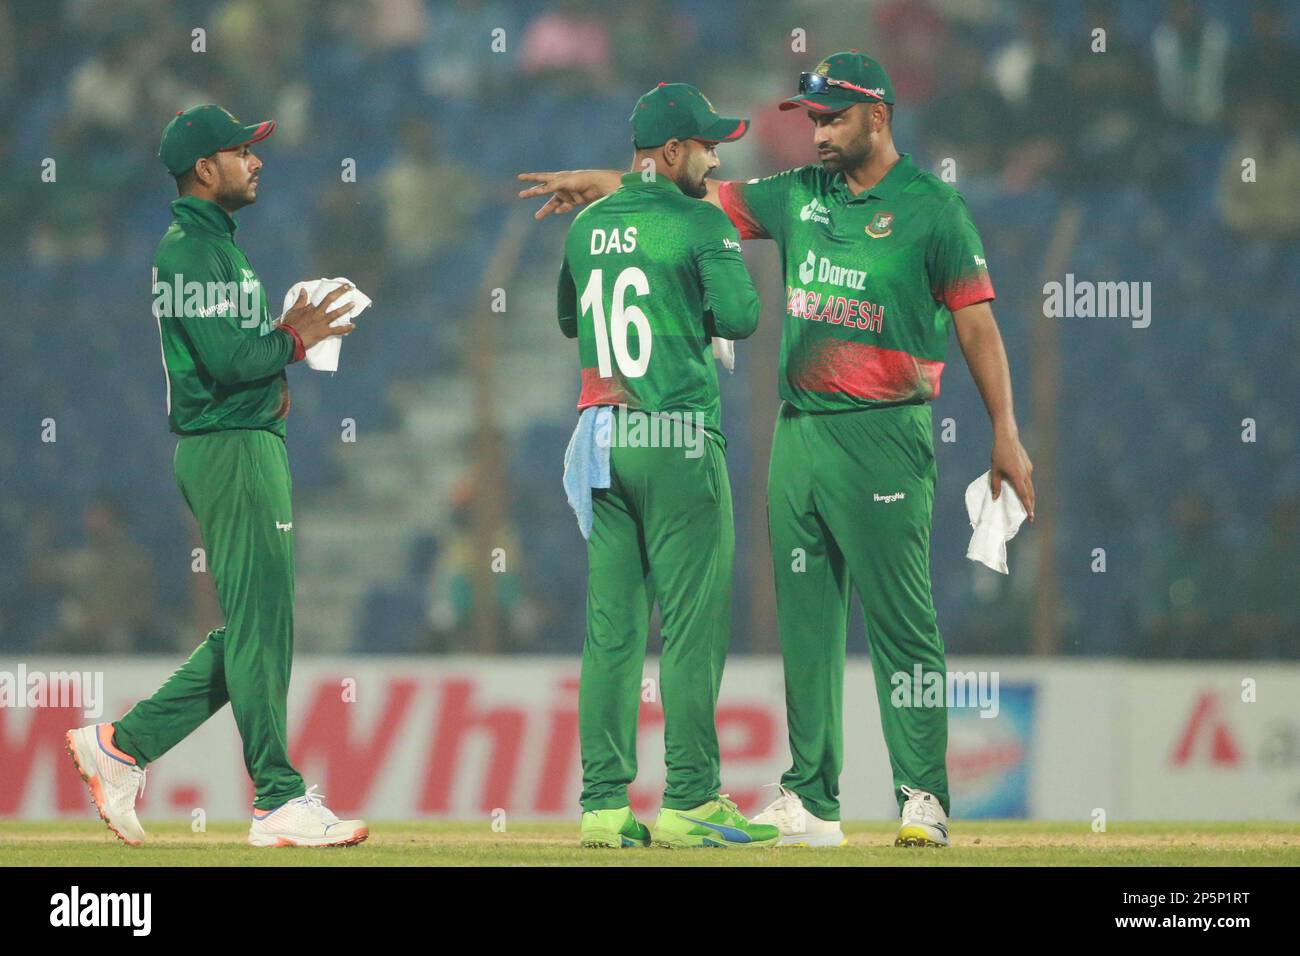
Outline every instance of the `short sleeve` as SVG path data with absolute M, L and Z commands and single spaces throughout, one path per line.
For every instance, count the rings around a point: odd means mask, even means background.
M 941 210 L 932 229 L 926 251 L 926 265 L 933 297 L 952 312 L 979 302 L 993 300 L 995 296 L 980 237 L 963 199 L 958 195 L 952 197 Z
M 791 194 L 804 168 L 798 168 L 784 171 L 768 177 L 743 181 L 725 181 L 720 184 L 719 193 L 722 208 L 743 239 L 768 238 L 779 239 Z

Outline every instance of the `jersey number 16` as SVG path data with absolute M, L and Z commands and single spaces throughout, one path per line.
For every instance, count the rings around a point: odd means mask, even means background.
M 624 299 L 629 289 L 639 296 L 649 295 L 648 279 L 639 267 L 629 267 L 622 270 L 615 279 L 612 298 L 610 324 L 607 332 L 603 300 L 603 269 L 593 269 L 580 300 L 583 315 L 592 314 L 600 378 L 612 377 L 610 343 L 612 338 L 614 358 L 622 375 L 626 378 L 639 378 L 646 373 L 651 353 L 652 337 L 649 321 L 641 309 L 634 305 L 624 305 Z M 635 327 L 640 351 L 634 360 L 628 350 L 628 325 Z

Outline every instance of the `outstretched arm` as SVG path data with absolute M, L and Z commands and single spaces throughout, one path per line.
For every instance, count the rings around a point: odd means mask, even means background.
M 537 184 L 520 190 L 518 196 L 522 199 L 551 195 L 535 214 L 536 220 L 541 220 L 552 214 L 567 214 L 577 207 L 608 195 L 618 189 L 623 174 L 615 170 L 594 170 L 590 169 L 547 172 L 525 172 L 517 175 L 518 180 Z M 722 209 L 718 182 L 707 181 L 706 201 Z

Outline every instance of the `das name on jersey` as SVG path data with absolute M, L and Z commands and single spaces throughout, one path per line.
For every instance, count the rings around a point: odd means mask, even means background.
M 590 251 L 592 255 L 599 255 L 609 253 L 630 253 L 636 250 L 637 232 L 637 226 L 628 226 L 621 231 L 617 228 L 607 231 L 600 228 L 593 228 L 591 232 L 590 245 Z

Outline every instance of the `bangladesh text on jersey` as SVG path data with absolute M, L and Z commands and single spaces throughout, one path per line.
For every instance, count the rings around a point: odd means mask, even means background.
M 916 167 L 904 153 L 878 184 L 854 197 L 841 174 L 829 174 L 819 165 L 805 166 L 747 182 L 723 182 L 719 190 L 723 208 L 743 238 L 773 238 L 781 249 L 786 298 L 781 351 L 781 396 L 804 411 L 834 411 L 928 401 L 939 394 L 953 311 L 995 298 L 981 241 L 961 194 L 935 176 Z

